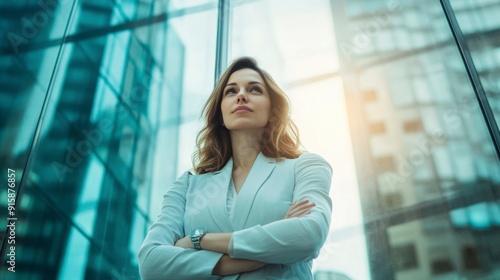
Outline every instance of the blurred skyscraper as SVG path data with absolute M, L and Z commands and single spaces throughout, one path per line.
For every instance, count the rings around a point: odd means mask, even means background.
M 452 33 L 439 1 L 331 1 L 349 116 L 365 227 L 371 277 L 375 279 L 494 279 L 500 277 L 500 169 L 497 152 L 492 141 Z M 472 57 L 486 92 L 487 98 L 497 120 L 500 119 L 500 40 L 500 20 L 495 14 L 500 13 L 500 1 L 450 1 L 460 27 L 464 33 Z
M 1 275 L 7 279 L 134 279 L 138 277 L 136 254 L 150 222 L 149 218 L 153 159 L 155 155 L 176 160 L 182 85 L 180 77 L 184 62 L 183 46 L 173 28 L 167 28 L 165 3 L 149 1 L 118 3 L 111 1 L 42 1 L 9 2 L 0 4 L 2 38 L 0 50 L 1 83 L 0 104 L 2 114 L 0 136 L 2 170 L 13 169 L 17 176 L 17 224 L 15 234 L 16 274 L 6 271 L 9 264 L 2 263 Z M 173 133 L 163 144 L 165 148 L 155 149 L 159 133 Z M 177 169 L 173 165 L 163 168 L 164 178 L 175 178 Z M 6 220 L 7 199 L 2 199 L 2 225 Z M 2 260 L 5 256 L 7 244 L 3 239 Z M 7 197 L 7 188 L 1 188 L 1 197 Z M 154 14 L 159 14 L 160 24 L 155 24 Z M 136 19 L 147 18 L 143 23 Z

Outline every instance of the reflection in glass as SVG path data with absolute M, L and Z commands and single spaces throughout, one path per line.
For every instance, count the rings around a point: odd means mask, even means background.
M 346 95 L 356 162 L 359 167 L 357 171 L 364 217 L 371 277 L 375 279 L 435 279 L 491 277 L 500 274 L 500 259 L 496 248 L 500 247 L 500 227 L 492 225 L 492 210 L 499 206 L 498 197 L 500 166 L 495 150 L 468 78 L 439 2 L 428 1 L 412 2 L 379 2 L 372 11 L 358 1 L 343 1 L 344 9 L 334 9 L 334 16 L 338 42 L 345 73 Z M 408 45 L 390 44 L 404 32 Z M 460 9 L 461 14 L 471 17 L 475 13 L 470 9 Z M 385 46 L 394 45 L 390 52 Z
M 456 16 L 459 26 L 465 36 L 468 47 L 479 76 L 490 106 L 493 112 L 497 125 L 500 123 L 500 79 L 498 79 L 500 72 L 500 41 L 497 39 L 500 32 L 498 29 L 500 24 L 497 14 L 500 10 L 500 3 L 497 1 L 463 1 L 451 0 L 450 3 Z

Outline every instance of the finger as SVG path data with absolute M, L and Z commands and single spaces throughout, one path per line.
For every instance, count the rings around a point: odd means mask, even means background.
M 311 210 L 310 210 L 305 213 L 299 216 L 298 217 L 298 218 L 303 217 L 311 213 Z
M 298 212 L 292 217 L 301 217 L 306 215 L 310 213 L 311 213 L 311 209 L 305 209 L 303 210 Z
M 290 210 L 292 210 L 296 208 L 296 207 L 300 207 L 300 206 L 305 204 L 309 201 L 307 200 L 303 200 L 298 202 L 297 201 L 293 203 L 289 209 Z
M 295 204 L 298 205 L 302 205 L 310 201 L 307 199 L 303 199 L 305 200 L 302 200 L 298 202 L 296 200 Z
M 317 205 L 313 202 L 305 204 L 304 204 L 297 207 L 297 209 L 299 209 L 308 208 Z
M 293 210 L 291 207 L 289 211 L 291 210 L 292 211 L 297 211 L 297 210 L 306 208 L 311 207 L 316 205 L 314 204 L 316 203 L 312 202 L 311 203 L 299 205 L 294 207 Z
M 290 216 L 290 218 L 296 217 L 300 217 L 301 216 L 307 212 L 311 210 L 307 209 L 305 210 L 304 210 L 297 212 Z
M 312 204 L 307 204 L 299 206 L 292 210 L 288 210 L 290 211 L 288 212 L 289 216 L 291 216 L 295 215 L 297 212 L 310 209 L 315 206 L 316 206 L 315 203 L 310 203 Z
M 304 204 L 291 208 L 290 208 L 288 212 L 291 214 L 296 213 L 298 211 L 300 211 L 304 209 L 310 208 L 316 205 L 314 204 L 316 203 L 312 203 L 308 204 Z
M 301 207 L 305 205 L 309 200 L 307 199 L 306 199 L 299 201 L 295 201 L 288 210 L 286 215 L 285 218 L 287 218 L 294 214 L 298 209 L 299 211 Z
M 287 212 L 287 217 L 290 213 L 294 212 L 297 207 L 299 207 L 299 203 L 298 202 L 294 202 L 289 208 Z

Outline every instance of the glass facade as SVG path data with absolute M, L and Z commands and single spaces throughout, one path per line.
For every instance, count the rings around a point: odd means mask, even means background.
M 500 170 L 498 149 L 491 137 L 499 132 L 494 118 L 488 119 L 478 101 L 476 89 L 470 79 L 468 70 L 477 71 L 486 90 L 487 104 L 498 121 L 498 78 L 500 42 L 494 39 L 500 24 L 484 14 L 500 8 L 499 1 L 451 1 L 449 14 L 445 14 L 439 1 L 412 1 L 402 2 L 370 1 L 370 6 L 364 1 L 333 1 L 340 4 L 333 12 L 340 56 L 358 179 L 371 278 L 376 279 L 497 279 L 500 274 L 500 213 Z M 475 67 L 467 69 L 459 51 L 460 42 L 455 40 L 456 32 L 462 32 Z M 458 24 L 450 25 L 446 16 L 456 17 Z
M 299 127 L 305 148 L 325 157 L 335 169 L 331 192 L 334 210 L 330 235 L 313 267 L 315 279 L 500 279 L 500 164 L 499 160 L 500 82 L 500 1 L 451 1 L 272 0 L 108 1 L 86 0 L 37 0 L 0 2 L 0 163 L 4 187 L 0 188 L 1 261 L 0 279 L 138 279 L 137 253 L 150 225 L 160 211 L 162 195 L 179 174 L 190 168 L 196 135 L 203 124 L 199 118 L 201 109 L 214 84 L 214 77 L 230 60 L 243 55 L 253 56 L 270 72 L 291 98 L 292 116 Z M 15 258 L 15 274 L 11 270 Z

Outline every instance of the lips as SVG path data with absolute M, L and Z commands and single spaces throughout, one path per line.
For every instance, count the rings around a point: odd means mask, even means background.
M 252 112 L 254 111 L 249 108 L 250 107 L 244 106 L 239 106 L 233 110 L 232 113 L 234 113 L 238 111 L 247 111 Z

